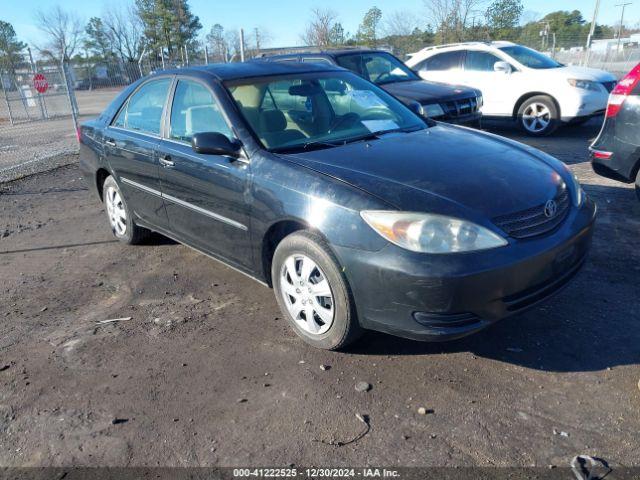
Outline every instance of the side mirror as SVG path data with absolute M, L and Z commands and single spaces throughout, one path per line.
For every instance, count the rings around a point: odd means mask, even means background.
M 241 146 L 239 142 L 230 140 L 227 136 L 217 132 L 203 132 L 194 134 L 191 140 L 192 149 L 197 153 L 203 154 L 220 155 L 236 158 L 240 157 L 240 148 Z
M 512 68 L 510 64 L 507 62 L 501 61 L 497 61 L 499 62 L 495 62 L 494 67 L 493 67 L 495 72 L 499 72 L 507 74 L 509 74 L 512 72 Z
M 416 101 L 411 101 L 411 102 L 407 104 L 407 107 L 414 113 L 420 116 L 424 115 L 422 106 Z

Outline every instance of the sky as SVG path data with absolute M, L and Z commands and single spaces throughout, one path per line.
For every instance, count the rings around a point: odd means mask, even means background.
M 224 0 L 190 0 L 192 11 L 200 17 L 204 33 L 210 29 L 213 24 L 220 23 L 228 30 L 242 27 L 246 31 L 259 27 L 268 31 L 271 38 L 267 46 L 275 47 L 301 45 L 300 36 L 309 17 L 310 10 L 315 7 L 334 9 L 346 31 L 355 33 L 364 14 L 373 4 L 381 9 L 383 14 L 401 11 L 419 18 L 426 18 L 425 0 Z M 42 41 L 42 35 L 33 24 L 33 13 L 38 9 L 44 9 L 57 4 L 87 20 L 92 16 L 99 16 L 112 5 L 119 3 L 126 3 L 127 0 L 0 0 L 0 19 L 12 23 L 20 39 L 32 45 Z M 585 18 L 591 20 L 596 0 L 523 0 L 527 19 L 533 12 L 542 16 L 556 10 L 580 10 Z M 597 23 L 614 25 L 620 19 L 620 8 L 614 5 L 633 1 L 625 10 L 625 25 L 634 25 L 640 23 L 640 0 L 601 0 L 600 12 Z

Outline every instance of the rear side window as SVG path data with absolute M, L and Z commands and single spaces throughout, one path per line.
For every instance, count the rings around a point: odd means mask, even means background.
M 501 61 L 501 59 L 491 53 L 479 51 L 467 51 L 465 62 L 465 70 L 470 71 L 489 71 L 494 72 L 494 63 Z
M 159 135 L 163 109 L 171 81 L 170 77 L 162 79 L 148 82 L 139 89 L 130 97 L 125 106 L 118 115 L 113 124 L 115 126 L 135 131 L 157 135 Z
M 175 91 L 170 120 L 170 139 L 189 142 L 195 133 L 214 132 L 223 134 L 230 138 L 234 136 L 219 108 L 218 104 L 210 90 L 201 83 L 187 80 L 179 80 Z
M 332 62 L 326 58 L 318 57 L 302 57 L 302 62 L 307 63 L 325 64 L 332 65 Z
M 435 71 L 443 71 L 455 69 L 460 67 L 461 59 L 464 51 L 452 51 L 438 54 L 425 60 L 418 65 L 418 70 Z

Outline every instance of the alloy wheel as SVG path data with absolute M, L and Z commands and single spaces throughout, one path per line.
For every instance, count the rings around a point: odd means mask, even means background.
M 330 328 L 334 319 L 334 304 L 332 292 L 326 276 L 317 264 L 308 257 L 302 254 L 293 254 L 286 259 L 281 269 L 280 288 L 288 311 L 300 329 L 309 334 L 318 335 L 326 333 Z
M 522 116 L 522 123 L 526 130 L 533 133 L 538 133 L 542 132 L 548 128 L 552 120 L 552 116 L 548 107 L 542 103 L 535 102 L 528 105 L 525 109 Z
M 106 191 L 106 200 L 105 202 L 111 227 L 115 234 L 119 236 L 124 236 L 127 230 L 127 219 L 125 207 L 119 192 L 114 187 L 108 187 Z

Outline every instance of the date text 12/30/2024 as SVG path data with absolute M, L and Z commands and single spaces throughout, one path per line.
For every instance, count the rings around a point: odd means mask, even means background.
M 398 470 L 379 468 L 237 468 L 233 470 L 233 476 L 240 478 L 258 477 L 271 478 L 317 478 L 321 477 L 328 478 L 355 478 L 359 477 L 366 478 L 396 478 L 400 476 Z

